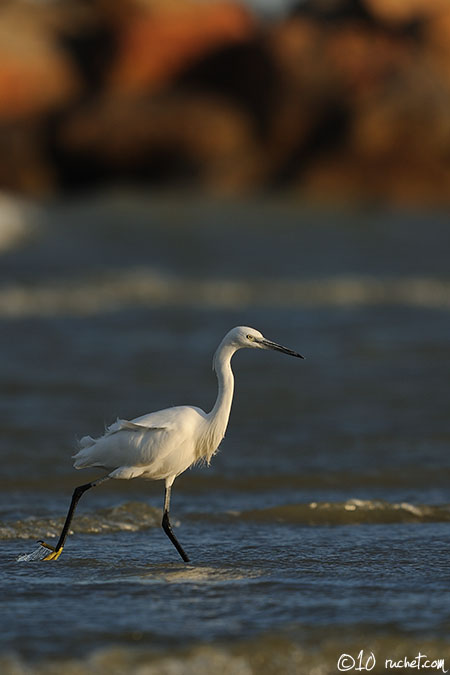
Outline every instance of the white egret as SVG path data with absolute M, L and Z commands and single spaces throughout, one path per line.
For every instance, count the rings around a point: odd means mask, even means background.
M 175 478 L 192 465 L 202 460 L 209 463 L 225 434 L 229 419 L 234 389 L 234 378 L 231 366 L 231 358 L 236 351 L 243 348 L 273 349 L 296 357 L 303 358 L 300 354 L 267 339 L 258 331 L 250 327 L 240 326 L 228 331 L 214 355 L 213 365 L 218 381 L 218 395 L 214 406 L 210 412 L 206 413 L 198 407 L 186 406 L 173 407 L 144 415 L 130 421 L 119 419 L 107 429 L 104 435 L 96 439 L 86 436 L 80 440 L 78 452 L 74 456 L 74 468 L 79 469 L 96 467 L 108 470 L 107 476 L 75 488 L 68 513 L 58 541 L 55 547 L 40 541 L 40 549 L 24 559 L 57 560 L 62 553 L 76 507 L 83 493 L 109 479 L 129 479 L 140 477 L 165 481 L 165 494 L 162 527 L 184 561 L 188 562 L 189 558 L 173 533 L 169 518 L 171 490 Z

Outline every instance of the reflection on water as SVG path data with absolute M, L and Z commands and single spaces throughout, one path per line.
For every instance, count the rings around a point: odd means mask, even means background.
M 3 249 L 0 271 L 0 320 L 3 344 L 0 354 L 2 460 L 0 534 L 4 554 L 0 562 L 4 591 L 3 637 L 9 654 L 0 663 L 1 672 L 109 672 L 113 661 L 117 672 L 196 672 L 273 672 L 335 673 L 338 654 L 372 650 L 380 658 L 394 654 L 414 656 L 418 649 L 448 658 L 449 593 L 448 556 L 450 441 L 447 364 L 450 354 L 449 227 L 440 214 L 323 214 L 301 211 L 296 205 L 187 203 L 158 199 L 114 199 L 42 208 L 34 234 Z M 100 434 L 116 417 L 131 418 L 158 408 L 186 403 L 211 409 L 217 390 L 210 359 L 219 341 L 231 325 L 253 325 L 272 339 L 297 349 L 308 358 L 296 368 L 279 353 L 241 353 L 233 361 L 237 387 L 228 433 L 210 469 L 197 468 L 179 477 L 174 485 L 172 509 L 178 536 L 194 562 L 183 568 L 160 528 L 163 484 L 143 481 L 112 481 L 83 497 L 63 555 L 57 563 L 16 564 L 15 559 L 38 539 L 57 537 L 74 487 L 97 475 L 72 470 L 71 460 L 77 437 Z
M 177 570 L 169 571 L 163 568 L 159 573 L 154 570 L 139 577 L 142 582 L 151 581 L 163 581 L 167 583 L 176 584 L 192 583 L 199 584 L 203 587 L 207 584 L 214 584 L 247 580 L 252 578 L 256 578 L 262 575 L 261 571 L 247 569 L 235 567 L 228 567 L 224 566 L 221 568 L 188 565 Z

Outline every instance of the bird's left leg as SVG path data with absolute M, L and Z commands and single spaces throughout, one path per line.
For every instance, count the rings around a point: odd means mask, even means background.
M 189 558 L 178 541 L 175 535 L 172 530 L 171 524 L 169 518 L 170 503 L 171 491 L 171 484 L 166 483 L 165 492 L 164 510 L 162 522 L 162 526 L 165 532 L 177 550 L 184 562 L 189 562 Z
M 52 546 L 42 541 L 39 542 L 41 546 L 49 550 L 49 553 L 42 558 L 43 561 L 57 560 L 61 554 L 66 540 L 76 507 L 81 497 L 87 490 L 100 484 L 109 479 L 109 476 L 105 476 L 99 479 L 75 488 L 67 515 L 58 541 L 55 547 Z

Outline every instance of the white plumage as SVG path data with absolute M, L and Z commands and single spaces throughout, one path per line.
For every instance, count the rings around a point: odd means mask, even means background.
M 107 469 L 111 478 L 126 479 L 142 477 L 156 480 L 174 478 L 194 463 L 204 458 L 206 448 L 202 440 L 209 434 L 208 415 L 198 408 L 186 406 L 179 406 L 144 415 L 131 421 L 119 419 L 108 428 L 103 436 L 97 439 L 86 436 L 80 440 L 80 449 L 74 456 L 74 467 L 78 469 L 96 467 Z
M 129 479 L 140 477 L 165 480 L 165 499 L 162 527 L 184 560 L 188 562 L 188 557 L 177 540 L 170 525 L 169 514 L 171 487 L 176 477 L 201 459 L 209 463 L 225 434 L 230 414 L 234 390 L 234 380 L 230 359 L 239 348 L 271 349 L 302 358 L 300 354 L 268 340 L 257 330 L 243 325 L 228 331 L 214 355 L 213 365 L 218 381 L 218 395 L 214 406 L 208 414 L 197 407 L 179 406 L 143 415 L 130 421 L 119 419 L 108 427 L 104 435 L 96 439 L 86 436 L 81 439 L 78 452 L 74 456 L 76 469 L 91 468 L 103 468 L 108 472 L 105 477 L 75 489 L 63 529 L 56 547 L 43 543 L 44 560 L 56 560 L 62 552 L 76 506 L 82 494 L 87 490 L 110 478 L 117 479 Z

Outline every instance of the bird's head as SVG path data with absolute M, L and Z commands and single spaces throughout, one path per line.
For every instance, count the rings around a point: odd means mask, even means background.
M 234 328 L 225 336 L 224 341 L 237 349 L 244 348 L 250 348 L 269 349 L 279 351 L 286 354 L 300 358 L 304 358 L 302 355 L 292 350 L 267 339 L 257 330 L 253 328 L 245 326 L 239 326 Z

